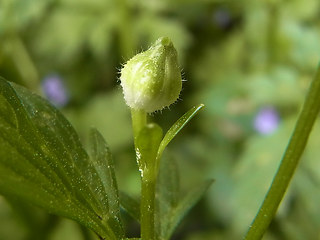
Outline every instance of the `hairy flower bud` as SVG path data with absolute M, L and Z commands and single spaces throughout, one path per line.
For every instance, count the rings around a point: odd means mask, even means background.
M 120 78 L 125 100 L 128 106 L 134 109 L 143 110 L 147 112 L 154 112 L 170 105 L 178 99 L 182 86 L 181 72 L 178 65 L 177 52 L 169 38 L 164 37 L 159 39 L 146 51 L 138 54 L 127 62 L 121 71 L 121 76 Z

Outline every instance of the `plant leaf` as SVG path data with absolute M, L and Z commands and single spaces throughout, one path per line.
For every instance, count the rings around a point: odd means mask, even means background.
M 165 216 L 162 217 L 162 220 L 165 220 L 166 224 L 166 227 L 162 227 L 162 235 L 163 239 L 169 239 L 177 226 L 183 218 L 193 206 L 197 203 L 207 190 L 213 182 L 213 180 L 208 180 L 195 187 L 181 200 L 177 206 L 172 208 L 170 212 Z
M 205 105 L 201 104 L 197 106 L 195 106 L 192 108 L 176 121 L 167 132 L 160 144 L 158 151 L 158 157 L 157 157 L 159 160 L 165 148 L 171 141 L 182 129 L 204 106 Z
M 170 238 L 178 224 L 187 213 L 199 200 L 204 194 L 213 181 L 211 180 L 206 181 L 196 186 L 192 189 L 186 194 L 182 193 L 180 189 L 179 178 L 179 174 L 177 164 L 171 158 L 170 160 L 166 160 L 161 163 L 161 172 L 160 170 L 158 189 L 156 218 L 157 222 L 157 229 L 160 239 L 166 240 Z
M 115 174 L 114 165 L 111 153 L 108 146 L 103 137 L 96 129 L 91 129 L 91 148 L 92 152 L 91 154 L 92 158 L 92 162 L 100 179 L 102 183 L 102 186 L 98 186 L 100 189 L 96 189 L 100 199 L 107 203 L 104 210 L 109 213 L 107 218 L 108 224 L 113 230 L 117 236 L 124 236 L 124 232 L 122 224 L 120 214 L 119 196 L 117 183 Z
M 120 203 L 122 207 L 126 210 L 129 215 L 138 221 L 140 221 L 140 202 L 133 198 L 127 194 L 123 192 L 120 192 Z
M 91 229 L 103 238 L 116 239 L 123 236 L 116 236 L 107 221 L 110 216 L 108 203 L 104 201 L 106 194 L 102 179 L 82 146 L 76 133 L 72 127 L 62 114 L 43 99 L 16 85 L 0 78 L 0 192 L 5 195 L 12 195 L 31 202 L 55 214 L 75 220 Z
M 172 212 L 170 213 L 171 217 L 171 227 L 167 232 L 167 236 L 170 237 L 176 227 L 182 219 L 193 206 L 200 200 L 211 185 L 211 184 L 215 181 L 211 179 L 205 181 L 194 187 L 185 196 L 180 202 L 176 208 L 172 209 Z
M 170 158 L 164 158 L 162 163 L 157 185 L 158 189 L 157 190 L 159 194 L 159 203 L 161 204 L 161 208 L 158 209 L 162 212 L 160 212 L 161 215 L 168 214 L 165 212 L 167 212 L 172 208 L 178 207 L 177 206 L 180 199 L 180 178 L 177 164 L 175 160 Z
M 164 158 L 161 163 L 161 167 L 158 179 L 157 188 L 157 196 L 156 215 L 157 215 L 155 219 L 158 233 L 159 236 L 163 236 L 167 235 L 166 232 L 170 226 L 170 222 L 167 216 L 171 213 L 172 209 L 176 208 L 180 199 L 180 180 L 179 173 L 176 161 L 173 159 Z

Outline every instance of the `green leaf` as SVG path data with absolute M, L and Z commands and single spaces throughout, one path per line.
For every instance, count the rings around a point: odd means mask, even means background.
M 172 230 L 173 232 L 174 228 L 181 220 L 194 205 L 200 200 L 211 185 L 211 184 L 215 181 L 211 179 L 205 181 L 194 187 L 186 194 L 181 194 L 185 196 L 184 197 L 178 205 L 177 208 L 173 209 L 172 213 L 170 214 L 174 217 L 170 217 L 172 218 Z
M 109 204 L 105 199 L 108 194 L 101 176 L 83 148 L 75 131 L 66 119 L 62 116 L 60 112 L 43 99 L 16 85 L 0 78 L 0 193 L 29 201 L 43 208 L 52 213 L 75 220 L 91 229 L 100 236 L 107 239 L 116 239 L 123 236 L 116 236 L 108 221 L 110 217 Z
M 207 190 L 211 184 L 212 184 L 213 180 L 209 180 L 197 185 L 187 193 L 182 192 L 180 189 L 179 178 L 179 174 L 177 164 L 171 159 L 162 162 L 159 178 L 158 190 L 157 203 L 157 211 L 158 216 L 156 217 L 158 230 L 157 228 L 160 239 L 169 240 L 175 229 L 182 219 L 193 206 L 197 203 Z
M 122 207 L 126 210 L 129 215 L 138 221 L 140 221 L 140 202 L 137 200 L 133 198 L 127 194 L 123 192 L 120 192 L 120 203 Z
M 160 172 L 161 171 L 159 175 L 157 188 L 159 195 L 159 203 L 161 204 L 160 213 L 162 215 L 166 214 L 165 212 L 171 210 L 169 209 L 174 208 L 177 206 L 180 199 L 180 178 L 177 164 L 175 160 L 170 158 L 171 159 L 165 158 L 162 163 Z
M 91 154 L 92 158 L 92 162 L 100 179 L 102 183 L 102 186 L 97 186 L 100 188 L 96 190 L 98 195 L 100 199 L 103 199 L 103 202 L 107 203 L 105 211 L 109 213 L 107 218 L 108 224 L 112 228 L 114 233 L 118 236 L 123 236 L 124 232 L 122 224 L 120 220 L 121 219 L 120 214 L 119 196 L 114 167 L 112 156 L 107 144 L 102 136 L 96 129 L 91 129 L 91 136 L 92 152 Z
M 168 217 L 171 213 L 172 209 L 176 208 L 180 199 L 180 178 L 178 169 L 176 161 L 173 159 L 164 158 L 161 163 L 161 167 L 159 176 L 158 180 L 157 189 L 158 194 L 157 197 L 156 214 L 158 215 L 155 220 L 157 221 L 156 223 L 158 235 L 163 237 L 168 235 L 167 231 L 170 227 L 170 221 Z
M 157 157 L 159 160 L 165 148 L 171 141 L 182 129 L 204 106 L 205 105 L 201 104 L 197 106 L 195 106 L 192 108 L 174 123 L 172 126 L 167 132 L 160 144 L 158 151 L 158 157 Z

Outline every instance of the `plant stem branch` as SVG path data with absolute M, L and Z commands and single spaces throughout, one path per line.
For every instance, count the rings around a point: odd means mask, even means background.
M 316 75 L 311 85 L 302 110 L 299 117 L 294 131 L 281 162 L 280 166 L 275 176 L 267 194 L 262 205 L 249 230 L 244 240 L 254 240 L 261 239 L 273 218 L 284 195 L 305 148 L 309 136 L 320 109 L 320 68 L 319 66 Z

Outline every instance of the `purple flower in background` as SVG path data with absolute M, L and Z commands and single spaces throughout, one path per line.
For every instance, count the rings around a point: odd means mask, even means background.
M 53 104 L 58 107 L 62 107 L 66 105 L 67 104 L 69 100 L 69 96 L 67 92 L 64 84 L 61 78 L 57 75 L 49 75 L 43 79 L 41 86 L 44 93 L 48 100 Z
M 264 135 L 267 135 L 273 133 L 278 127 L 280 119 L 277 111 L 272 107 L 264 107 L 263 109 L 262 107 L 256 115 L 254 121 L 254 127 L 256 131 Z
M 231 23 L 231 17 L 229 11 L 228 11 L 225 9 L 219 9 L 214 12 L 213 17 L 214 22 L 221 28 L 223 29 L 228 28 Z

